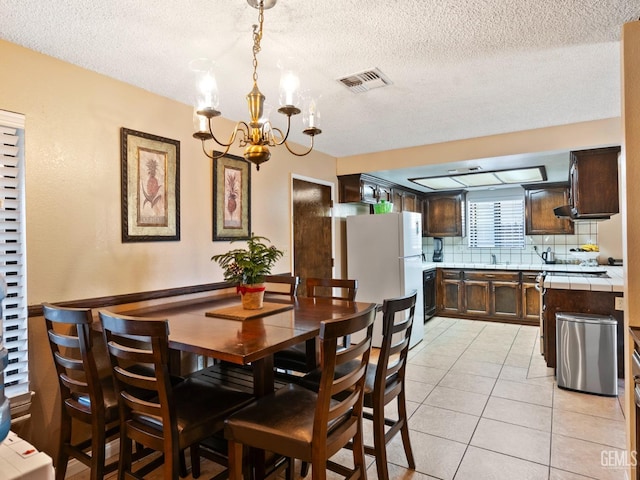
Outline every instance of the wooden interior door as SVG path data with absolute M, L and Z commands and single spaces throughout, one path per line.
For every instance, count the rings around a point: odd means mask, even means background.
M 294 274 L 300 276 L 301 284 L 297 294 L 302 296 L 306 295 L 305 280 L 309 277 L 331 278 L 333 271 L 332 242 L 331 190 L 330 186 L 294 178 L 292 190 L 293 208 L 293 232 Z

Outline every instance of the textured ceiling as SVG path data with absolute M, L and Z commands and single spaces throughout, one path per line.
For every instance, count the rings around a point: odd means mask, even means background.
M 640 18 L 640 0 L 372 0 L 282 0 L 265 14 L 265 32 L 259 57 L 259 84 L 269 103 L 277 107 L 279 62 L 297 65 L 303 87 L 319 97 L 323 134 L 316 138 L 316 149 L 337 157 L 620 116 L 620 86 L 619 43 L 622 24 Z M 215 61 L 222 115 L 233 120 L 249 119 L 244 97 L 251 88 L 251 27 L 258 13 L 243 0 L 107 0 L 0 0 L 0 38 L 4 39 L 188 104 L 192 103 L 195 80 L 188 62 L 205 56 Z M 377 66 L 392 82 L 391 86 L 355 95 L 335 80 L 341 77 Z M 307 137 L 297 133 L 303 126 L 298 115 L 293 139 L 306 145 Z

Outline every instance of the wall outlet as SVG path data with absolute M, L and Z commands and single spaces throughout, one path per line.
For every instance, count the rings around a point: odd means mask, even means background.
M 623 311 L 624 309 L 624 297 L 615 297 L 615 310 Z

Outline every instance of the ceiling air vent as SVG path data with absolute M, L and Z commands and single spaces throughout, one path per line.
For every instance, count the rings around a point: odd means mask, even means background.
M 373 68 L 368 70 L 343 77 L 337 80 L 351 91 L 355 93 L 362 93 L 377 88 L 386 86 L 393 83 L 377 68 Z

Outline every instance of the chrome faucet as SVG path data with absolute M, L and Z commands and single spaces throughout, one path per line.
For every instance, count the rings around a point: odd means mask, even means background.
M 491 263 L 492 265 L 496 265 L 497 261 L 496 259 L 496 255 L 495 254 L 491 254 Z

